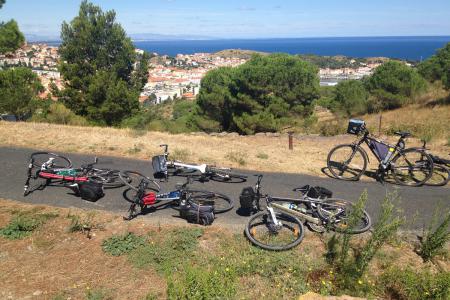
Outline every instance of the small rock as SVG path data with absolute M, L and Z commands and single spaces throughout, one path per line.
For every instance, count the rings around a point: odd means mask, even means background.
M 240 135 L 236 132 L 232 132 L 228 134 L 228 136 L 232 137 L 236 137 Z
M 280 137 L 280 133 L 276 132 L 274 134 L 273 132 L 273 137 Z
M 216 132 L 212 132 L 208 135 L 213 136 L 218 136 L 218 133 Z
M 228 135 L 228 133 L 226 132 L 222 132 L 217 135 L 220 137 L 224 137 Z
M 264 134 L 268 137 L 272 137 L 273 135 L 273 133 L 271 132 L 267 132 Z
M 255 136 L 265 136 L 266 134 L 262 132 L 258 132 L 260 133 L 256 133 Z
M 40 290 L 35 290 L 37 291 L 33 292 L 33 296 L 38 296 L 42 295 L 43 292 Z

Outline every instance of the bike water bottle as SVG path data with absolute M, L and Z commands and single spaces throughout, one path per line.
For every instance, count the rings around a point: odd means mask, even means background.
M 386 156 L 382 162 L 382 163 L 385 167 L 389 161 L 389 160 L 392 156 L 395 150 L 395 148 L 391 147 L 389 147 L 388 154 L 387 152 Z

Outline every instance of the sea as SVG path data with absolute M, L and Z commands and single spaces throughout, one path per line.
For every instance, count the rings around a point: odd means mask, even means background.
M 251 50 L 271 53 L 278 52 L 293 54 L 311 54 L 323 56 L 331 56 L 340 55 L 357 58 L 376 57 L 385 57 L 413 61 L 420 61 L 429 57 L 435 53 L 437 49 L 444 47 L 450 40 L 450 36 L 410 36 L 406 37 L 339 37 L 317 38 L 283 38 L 261 39 L 232 39 L 198 40 L 142 41 L 133 41 L 137 48 L 163 55 L 175 56 L 178 54 L 189 54 L 205 52 L 211 53 L 226 49 L 234 49 Z

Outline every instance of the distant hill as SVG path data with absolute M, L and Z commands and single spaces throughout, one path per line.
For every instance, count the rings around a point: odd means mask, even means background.
M 226 58 L 236 57 L 238 58 L 247 59 L 251 58 L 251 56 L 255 54 L 267 55 L 270 53 L 255 51 L 251 50 L 231 49 L 227 49 L 214 53 L 214 54 L 221 57 Z

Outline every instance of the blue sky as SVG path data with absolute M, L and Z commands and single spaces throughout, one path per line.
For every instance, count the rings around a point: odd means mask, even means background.
M 309 0 L 269 0 L 265 1 L 249 0 L 203 0 L 92 0 L 104 9 L 115 9 L 118 20 L 129 34 L 138 33 L 149 33 L 173 35 L 197 35 L 222 38 L 305 37 L 426 35 L 450 35 L 450 0 L 339 0 L 323 0 L 319 1 Z M 62 20 L 70 21 L 77 13 L 80 1 L 70 0 L 8 0 L 0 12 L 0 20 L 16 19 L 22 31 L 29 34 L 50 35 L 58 36 Z

